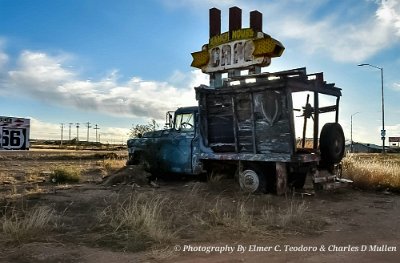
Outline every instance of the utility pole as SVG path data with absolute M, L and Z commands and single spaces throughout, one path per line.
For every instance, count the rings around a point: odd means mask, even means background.
M 61 123 L 60 128 L 61 126 L 61 137 L 60 148 L 63 144 L 63 137 L 64 123 Z
M 373 65 L 366 63 L 362 63 L 364 64 L 360 64 L 357 66 L 367 66 L 375 68 L 380 70 L 381 80 L 381 104 L 382 110 L 381 108 L 382 116 L 382 128 L 381 132 L 382 148 L 382 154 L 384 154 L 386 153 L 385 146 L 385 138 L 386 134 L 385 125 L 385 116 L 384 98 L 383 71 L 383 67 L 381 67 Z
M 96 123 L 95 125 L 95 129 L 94 127 L 96 134 L 96 144 L 98 141 L 98 129 L 100 129 Z
M 351 148 L 350 146 L 351 151 L 349 152 L 353 153 L 353 135 L 352 137 L 353 131 L 353 116 L 359 113 L 360 112 L 357 112 L 351 115 Z
M 77 136 L 76 139 L 77 137 L 77 142 L 79 142 L 79 131 L 80 123 L 76 123 L 77 132 Z
M 89 129 L 91 128 L 90 123 L 91 122 L 88 122 L 86 123 L 87 127 L 87 142 L 89 142 Z
M 74 123 L 69 123 L 69 141 L 71 141 L 71 128 L 73 124 Z

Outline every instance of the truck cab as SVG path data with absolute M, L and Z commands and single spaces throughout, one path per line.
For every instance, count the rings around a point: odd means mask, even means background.
M 192 174 L 196 172 L 192 164 L 192 156 L 193 154 L 195 137 L 198 135 L 196 131 L 198 116 L 198 107 L 193 106 L 191 107 L 184 107 L 178 108 L 174 113 L 169 111 L 166 115 L 166 129 L 144 133 L 140 138 L 135 138 L 128 140 L 128 164 L 143 164 L 146 170 L 155 175 L 169 173 L 188 174 Z

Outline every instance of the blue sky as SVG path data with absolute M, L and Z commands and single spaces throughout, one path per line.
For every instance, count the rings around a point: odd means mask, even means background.
M 248 13 L 253 10 L 259 10 L 263 15 L 263 30 L 283 43 L 286 49 L 281 58 L 275 58 L 265 71 L 276 71 L 306 66 L 309 73 L 324 72 L 325 79 L 343 89 L 343 96 L 341 100 L 340 118 L 346 137 L 350 139 L 350 116 L 357 112 L 353 119 L 353 140 L 380 144 L 381 106 L 380 71 L 370 67 L 356 67 L 360 63 L 368 63 L 384 68 L 385 118 L 387 136 L 400 136 L 400 75 L 398 71 L 400 64 L 400 0 L 353 0 L 339 1 L 317 0 L 248 1 L 242 0 L 150 0 L 146 1 L 112 0 L 46 0 L 30 1 L 0 0 L 0 115 L 27 117 L 32 119 L 31 138 L 60 138 L 60 123 L 88 123 L 99 124 L 102 141 L 121 142 L 126 140 L 129 128 L 135 123 L 147 123 L 152 117 L 162 122 L 165 111 L 181 106 L 196 104 L 193 87 L 208 82 L 207 76 L 190 67 L 192 52 L 200 50 L 202 45 L 208 42 L 208 8 L 216 7 L 222 10 L 222 31 L 227 31 L 229 6 L 237 6 L 243 9 L 243 27 L 248 27 Z M 86 138 L 86 129 L 82 126 L 79 138 Z M 94 130 L 90 131 L 91 140 L 94 140 Z M 72 137 L 76 137 L 76 129 L 72 129 Z M 68 137 L 68 125 L 64 134 Z

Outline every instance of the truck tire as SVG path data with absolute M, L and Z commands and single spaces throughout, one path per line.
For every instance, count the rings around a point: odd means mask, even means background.
M 244 192 L 249 193 L 265 193 L 266 191 L 266 181 L 265 174 L 259 168 L 255 167 L 248 167 L 248 168 L 240 173 L 239 174 L 239 181 L 240 187 Z
M 320 143 L 321 161 L 326 164 L 330 164 L 339 163 L 342 159 L 344 155 L 345 149 L 345 139 L 342 127 L 339 123 L 326 123 L 323 127 L 321 131 L 320 138 Z

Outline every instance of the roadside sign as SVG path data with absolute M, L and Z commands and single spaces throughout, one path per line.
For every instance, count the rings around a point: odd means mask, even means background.
M 225 73 L 234 70 L 248 69 L 257 66 L 268 66 L 271 62 L 271 58 L 281 56 L 285 48 L 280 42 L 269 35 L 262 32 L 262 14 L 257 11 L 250 12 L 250 28 L 241 28 L 241 9 L 236 7 L 230 8 L 229 31 L 221 33 L 220 16 L 220 10 L 214 8 L 210 10 L 210 35 L 209 42 L 202 46 L 201 51 L 192 53 L 193 60 L 191 66 L 201 69 L 205 73 L 211 74 L 216 73 Z
M 29 150 L 29 141 L 30 123 L 30 119 L 18 118 L 14 117 L 0 116 L 0 150 Z

